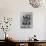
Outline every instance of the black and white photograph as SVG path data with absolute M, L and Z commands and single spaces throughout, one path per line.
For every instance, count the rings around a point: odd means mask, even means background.
M 33 12 L 23 12 L 22 14 L 21 12 L 20 23 L 21 28 L 32 28 L 32 20 L 33 22 L 32 18 L 33 20 L 32 13 Z

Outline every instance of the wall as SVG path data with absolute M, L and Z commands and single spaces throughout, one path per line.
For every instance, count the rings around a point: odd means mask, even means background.
M 17 40 L 26 40 L 29 39 L 29 37 L 32 37 L 35 34 L 37 35 L 37 37 L 39 40 L 44 40 L 45 39 L 45 35 L 46 33 L 45 33 L 45 24 L 46 24 L 45 22 L 46 20 L 45 20 L 45 15 L 46 15 L 46 8 L 44 6 L 39 8 L 34 8 L 30 6 L 29 1 L 28 0 L 0 0 L 0 17 L 6 16 L 6 17 L 13 17 L 13 22 L 12 22 L 12 25 L 10 31 L 7 32 L 10 33 L 10 35 L 12 35 L 13 37 L 16 38 Z M 30 29 L 22 29 L 20 28 L 20 12 L 32 12 L 33 13 L 33 28 L 30 28 Z M 0 39 L 2 39 L 2 36 L 0 36 Z M 0 35 L 3 32 L 1 31 Z M 45 33 L 45 34 L 44 33 Z

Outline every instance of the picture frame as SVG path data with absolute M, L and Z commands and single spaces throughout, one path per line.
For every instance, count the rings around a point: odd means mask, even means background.
M 23 28 L 32 28 L 33 24 L 33 17 L 32 12 L 21 12 L 20 23 L 20 27 Z

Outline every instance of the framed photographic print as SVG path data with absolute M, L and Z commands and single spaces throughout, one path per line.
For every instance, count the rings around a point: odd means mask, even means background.
M 32 28 L 33 20 L 32 12 L 21 12 L 20 23 L 21 28 Z

